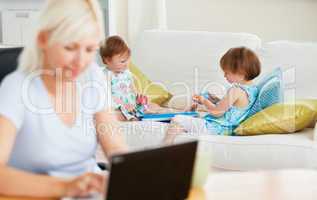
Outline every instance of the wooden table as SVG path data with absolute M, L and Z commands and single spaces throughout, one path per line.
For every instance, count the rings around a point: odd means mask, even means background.
M 189 199 L 187 200 L 204 200 L 205 198 L 205 194 L 203 189 L 201 188 L 195 188 L 191 190 L 191 194 Z M 1 197 L 0 195 L 0 200 L 56 200 L 58 199 L 50 198 L 21 198 L 5 197 Z
M 261 171 L 253 172 L 226 172 L 210 175 L 204 189 L 205 189 L 205 198 L 213 200 L 236 200 L 240 199 L 247 200 L 317 200 L 317 170 L 282 170 L 280 171 L 275 171 L 265 172 Z
M 235 200 L 239 199 L 248 200 L 317 200 L 317 170 L 283 170 L 281 171 L 272 171 L 264 172 L 266 171 L 248 172 L 223 172 L 211 173 L 203 190 L 198 188 L 192 189 L 189 200 Z M 0 200 L 37 200 L 33 198 L 8 198 L 0 197 Z M 38 199 L 41 200 L 55 200 L 53 199 Z

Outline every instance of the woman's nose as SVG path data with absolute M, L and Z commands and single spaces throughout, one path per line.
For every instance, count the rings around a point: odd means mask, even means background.
M 75 57 L 74 58 L 73 62 L 74 66 L 72 67 L 78 68 L 80 69 L 84 67 L 85 63 L 85 59 L 84 52 L 82 51 L 78 51 Z

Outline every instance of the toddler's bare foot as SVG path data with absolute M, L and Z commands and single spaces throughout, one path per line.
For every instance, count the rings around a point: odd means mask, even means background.
M 171 121 L 171 123 L 168 127 L 167 132 L 166 130 L 166 134 L 163 140 L 163 143 L 167 145 L 173 144 L 175 139 L 177 135 L 184 132 L 185 131 L 181 125 L 180 127 L 180 125 L 173 121 Z

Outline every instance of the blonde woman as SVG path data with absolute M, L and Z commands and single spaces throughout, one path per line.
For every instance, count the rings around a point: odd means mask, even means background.
M 107 106 L 107 99 L 105 93 L 106 86 L 99 68 L 92 64 L 95 53 L 104 35 L 103 21 L 100 7 L 96 0 L 48 0 L 40 16 L 34 35 L 26 46 L 20 58 L 19 68 L 4 79 L 0 87 L 0 195 L 17 196 L 42 197 L 85 196 L 93 192 L 101 192 L 104 188 L 104 177 L 94 173 L 97 169 L 94 157 L 98 141 L 108 156 L 114 153 L 128 150 L 119 132 L 115 129 L 115 123 Z

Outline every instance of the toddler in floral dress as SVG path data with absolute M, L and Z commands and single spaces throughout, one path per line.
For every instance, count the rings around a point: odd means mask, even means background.
M 137 94 L 136 90 L 134 86 L 133 76 L 128 67 L 129 59 L 130 61 L 131 52 L 129 48 L 122 38 L 118 36 L 111 36 L 106 40 L 104 45 L 100 48 L 100 53 L 103 63 L 106 65 L 105 72 L 108 77 L 108 79 L 111 83 L 112 107 L 119 111 L 117 116 L 120 121 L 131 120 L 137 120 L 147 110 L 148 104 L 147 97 L 141 94 Z

